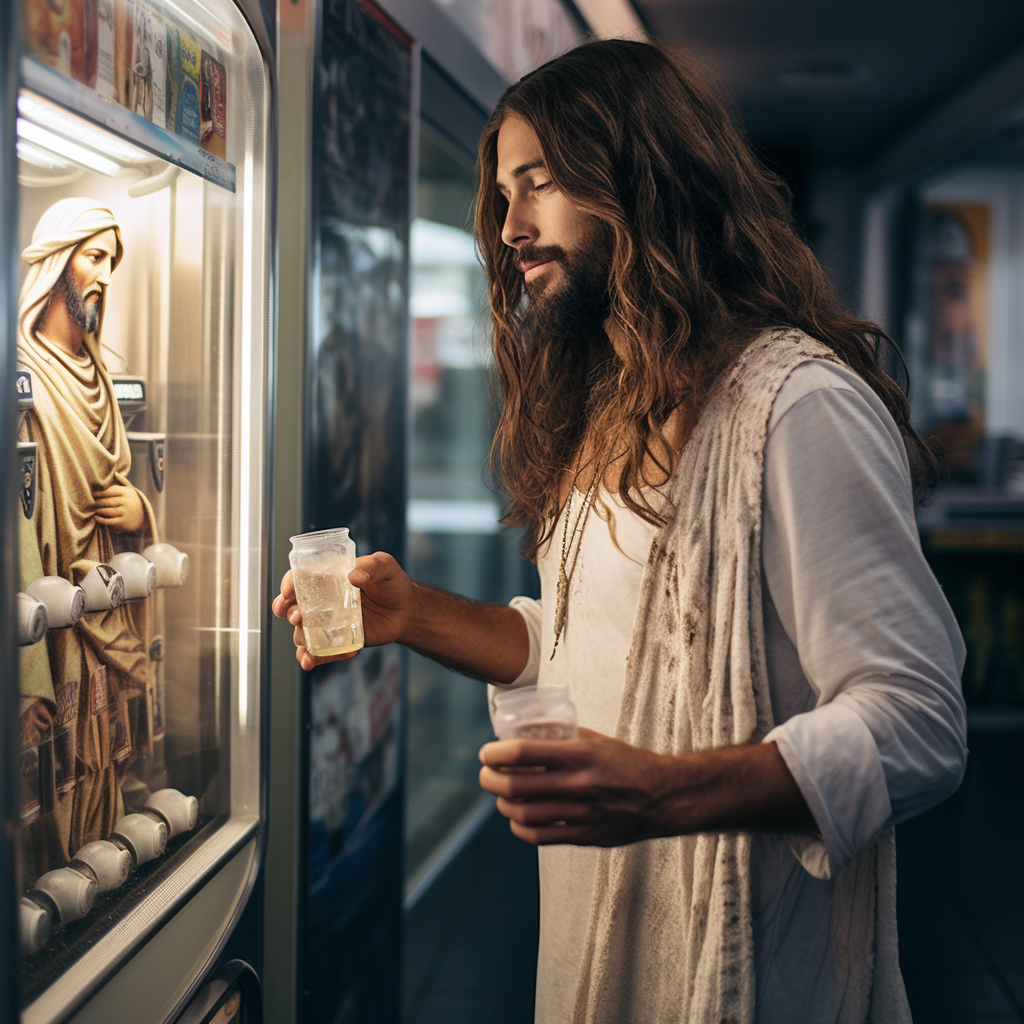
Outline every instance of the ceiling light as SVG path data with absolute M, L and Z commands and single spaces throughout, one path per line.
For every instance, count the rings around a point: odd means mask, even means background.
M 19 159 L 37 166 L 49 169 L 66 169 L 74 166 L 57 155 L 47 151 L 20 137 L 17 141 L 17 154 Z
M 154 161 L 154 156 L 137 147 L 37 96 L 23 92 L 18 96 L 18 111 L 24 117 L 50 130 L 91 148 L 123 164 L 148 163 Z
M 871 73 L 867 68 L 845 60 L 829 59 L 794 61 L 777 69 L 774 74 L 776 82 L 786 88 L 793 89 L 816 89 L 820 90 L 842 88 L 861 84 L 871 79 Z
M 17 131 L 18 137 L 83 166 L 88 169 L 110 176 L 116 175 L 121 168 L 119 164 L 87 148 L 60 136 L 19 116 L 17 120 Z

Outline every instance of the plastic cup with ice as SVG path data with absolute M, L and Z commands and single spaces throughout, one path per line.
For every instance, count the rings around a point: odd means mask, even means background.
M 290 538 L 292 546 L 289 557 L 298 605 L 302 615 L 302 626 L 307 650 L 315 657 L 323 657 L 356 651 L 364 646 L 360 591 L 349 582 L 348 573 L 354 566 L 357 551 L 347 528 L 337 528 L 297 535 Z

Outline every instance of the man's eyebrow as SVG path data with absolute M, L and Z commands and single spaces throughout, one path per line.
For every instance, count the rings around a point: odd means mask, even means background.
M 522 164 L 512 170 L 511 175 L 512 179 L 517 179 L 529 171 L 546 166 L 544 158 L 538 158 Z M 501 181 L 496 182 L 499 188 L 503 187 Z

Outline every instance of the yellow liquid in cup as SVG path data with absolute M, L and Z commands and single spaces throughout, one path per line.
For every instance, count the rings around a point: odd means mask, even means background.
M 334 567 L 329 564 L 315 569 L 303 568 L 292 571 L 299 607 L 303 617 L 303 633 L 307 650 L 315 657 L 325 657 L 360 650 L 364 644 L 360 597 L 359 592 L 347 581 L 347 566 L 341 565 Z

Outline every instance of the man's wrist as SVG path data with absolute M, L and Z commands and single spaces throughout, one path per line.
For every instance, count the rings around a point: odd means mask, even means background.
M 753 743 L 701 752 L 662 756 L 661 794 L 656 803 L 659 834 L 682 835 L 702 832 L 755 831 L 816 832 L 816 824 L 775 743 Z

